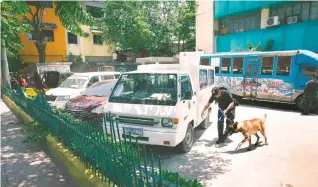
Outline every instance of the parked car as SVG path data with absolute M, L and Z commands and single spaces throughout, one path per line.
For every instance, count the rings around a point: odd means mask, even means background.
M 66 102 L 70 99 L 76 97 L 80 95 L 90 86 L 97 82 L 98 82 L 111 79 L 115 79 L 120 76 L 120 72 L 91 72 L 87 73 L 76 73 L 68 78 L 56 88 L 50 90 L 46 92 L 46 98 L 49 104 L 54 107 L 62 109 L 64 109 Z
M 91 86 L 85 91 L 81 95 L 71 99 L 66 103 L 65 107 L 65 111 L 72 114 L 75 118 L 83 119 L 85 120 L 92 119 L 98 115 L 95 113 L 91 113 L 91 110 L 95 109 L 97 107 L 107 103 L 108 101 L 108 97 L 110 96 L 112 89 L 116 83 L 117 79 L 112 79 L 96 83 L 95 84 Z

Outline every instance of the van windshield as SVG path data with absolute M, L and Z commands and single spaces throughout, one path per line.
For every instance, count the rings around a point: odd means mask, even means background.
M 87 78 L 83 77 L 71 77 L 67 78 L 63 83 L 61 83 L 59 87 L 63 88 L 67 88 L 78 89 L 85 88 L 85 83 L 87 82 Z
M 144 73 L 137 73 L 135 74 L 123 74 L 117 83 L 109 99 L 109 102 L 120 103 L 138 104 L 157 105 L 163 105 L 172 106 L 176 105 L 177 101 L 177 74 L 166 74 Z

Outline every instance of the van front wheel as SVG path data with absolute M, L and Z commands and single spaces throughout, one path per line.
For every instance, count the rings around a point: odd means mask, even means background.
M 189 124 L 184 139 L 178 146 L 179 151 L 183 153 L 186 153 L 190 151 L 193 145 L 194 137 L 194 130 L 191 124 Z
M 297 97 L 296 102 L 297 109 L 302 112 L 304 111 L 304 107 L 305 99 L 304 95 L 301 95 Z

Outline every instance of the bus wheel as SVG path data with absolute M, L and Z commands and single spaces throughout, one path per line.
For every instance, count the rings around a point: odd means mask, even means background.
M 208 110 L 207 115 L 207 116 L 204 121 L 203 120 L 201 124 L 200 125 L 201 130 L 202 129 L 206 129 L 211 125 L 210 120 L 211 110 Z
M 296 102 L 297 109 L 301 111 L 304 111 L 304 105 L 305 99 L 304 95 L 301 95 L 297 97 Z
M 178 145 L 178 148 L 181 153 L 186 153 L 190 151 L 193 145 L 194 137 L 194 130 L 192 124 L 189 124 L 187 130 L 186 134 L 183 141 Z

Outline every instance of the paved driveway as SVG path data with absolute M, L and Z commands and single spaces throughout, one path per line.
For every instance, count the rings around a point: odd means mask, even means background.
M 237 120 L 249 119 L 260 116 L 264 116 L 265 111 L 268 115 L 267 122 L 268 146 L 263 146 L 264 140 L 261 135 L 261 145 L 255 149 L 251 151 L 246 150 L 248 143 L 244 144 L 239 152 L 233 152 L 239 142 L 243 139 L 243 135 L 239 134 L 232 135 L 229 141 L 222 145 L 215 145 L 217 135 L 216 118 L 216 109 L 214 105 L 212 116 L 212 120 L 213 124 L 206 131 L 196 130 L 196 143 L 190 153 L 186 154 L 180 154 L 174 153 L 171 149 L 163 148 L 156 149 L 156 153 L 161 155 L 163 167 L 176 171 L 188 178 L 196 178 L 203 182 L 204 186 L 229 187 L 279 187 L 283 186 L 292 187 L 318 187 L 318 116 L 301 116 L 299 113 L 291 111 L 249 106 L 238 106 L 237 113 Z M 255 142 L 256 138 L 254 136 L 251 143 Z

